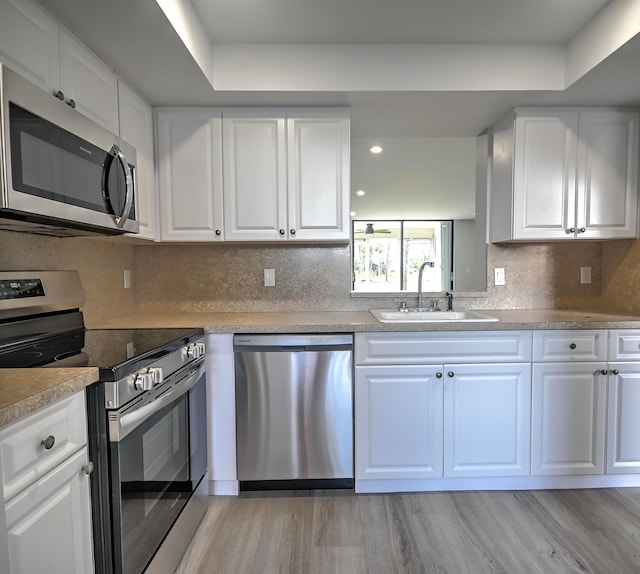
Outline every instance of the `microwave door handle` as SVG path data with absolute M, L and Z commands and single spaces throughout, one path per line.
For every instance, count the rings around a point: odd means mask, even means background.
M 124 206 L 120 215 L 114 215 L 114 220 L 116 225 L 119 229 L 123 228 L 128 219 L 129 214 L 133 203 L 134 195 L 133 177 L 128 163 L 126 158 L 117 144 L 114 144 L 109 153 L 116 159 L 117 159 L 125 175 L 126 191 Z M 108 196 L 108 185 L 104 185 L 106 190 Z M 108 177 L 105 177 L 105 181 L 108 181 Z

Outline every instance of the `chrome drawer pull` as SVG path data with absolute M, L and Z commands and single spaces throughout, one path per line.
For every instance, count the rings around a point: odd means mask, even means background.
M 575 343 L 571 343 L 569 346 L 572 350 L 576 349 L 577 345 Z

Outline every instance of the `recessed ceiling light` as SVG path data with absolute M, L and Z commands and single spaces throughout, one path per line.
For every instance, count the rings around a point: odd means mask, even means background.
M 383 152 L 383 148 L 379 145 L 375 145 L 371 147 L 369 151 L 373 154 L 379 154 Z
M 365 191 L 363 190 L 357 190 L 356 195 L 359 196 L 363 196 L 365 195 Z

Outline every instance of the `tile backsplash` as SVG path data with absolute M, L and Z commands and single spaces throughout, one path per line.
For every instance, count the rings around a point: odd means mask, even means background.
M 337 246 L 321 245 L 161 244 L 133 245 L 114 239 L 102 240 L 91 238 L 52 238 L 0 231 L 0 269 L 78 269 L 87 295 L 84 311 L 88 325 L 111 316 L 154 311 L 329 311 L 364 310 L 395 305 L 397 300 L 350 296 L 350 248 L 346 245 Z M 602 242 L 571 242 L 492 245 L 488 246 L 488 282 L 486 295 L 457 297 L 458 308 L 536 308 L 591 309 L 640 314 L 640 240 Z M 276 287 L 263 287 L 263 269 L 275 269 Z M 493 285 L 494 267 L 505 268 L 506 286 Z M 580 284 L 580 267 L 591 267 L 592 284 Z M 133 289 L 123 289 L 123 272 L 126 268 L 132 271 Z
M 78 270 L 85 292 L 86 302 L 83 308 L 86 324 L 103 320 L 115 314 L 124 315 L 132 312 L 135 308 L 135 296 L 134 289 L 123 289 L 123 269 L 133 270 L 134 258 L 134 247 L 117 242 L 117 239 L 101 240 L 82 238 L 53 238 L 37 235 L 0 231 L 0 267 L 3 271 L 16 270 Z

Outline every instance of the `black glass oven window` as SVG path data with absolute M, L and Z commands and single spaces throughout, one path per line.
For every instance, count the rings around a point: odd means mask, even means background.
M 119 505 L 114 508 L 116 519 L 114 538 L 122 555 L 122 573 L 127 574 L 138 574 L 142 572 L 191 496 L 192 486 L 189 480 L 189 432 L 188 393 L 179 399 L 160 410 L 119 442 L 112 442 L 112 485 L 121 485 L 114 501 L 119 499 Z
M 14 189 L 24 193 L 99 212 L 120 215 L 125 202 L 126 190 L 125 175 L 118 161 L 106 151 L 15 104 L 10 101 L 10 131 L 12 155 L 11 160 Z M 128 217 L 136 218 L 133 206 Z

